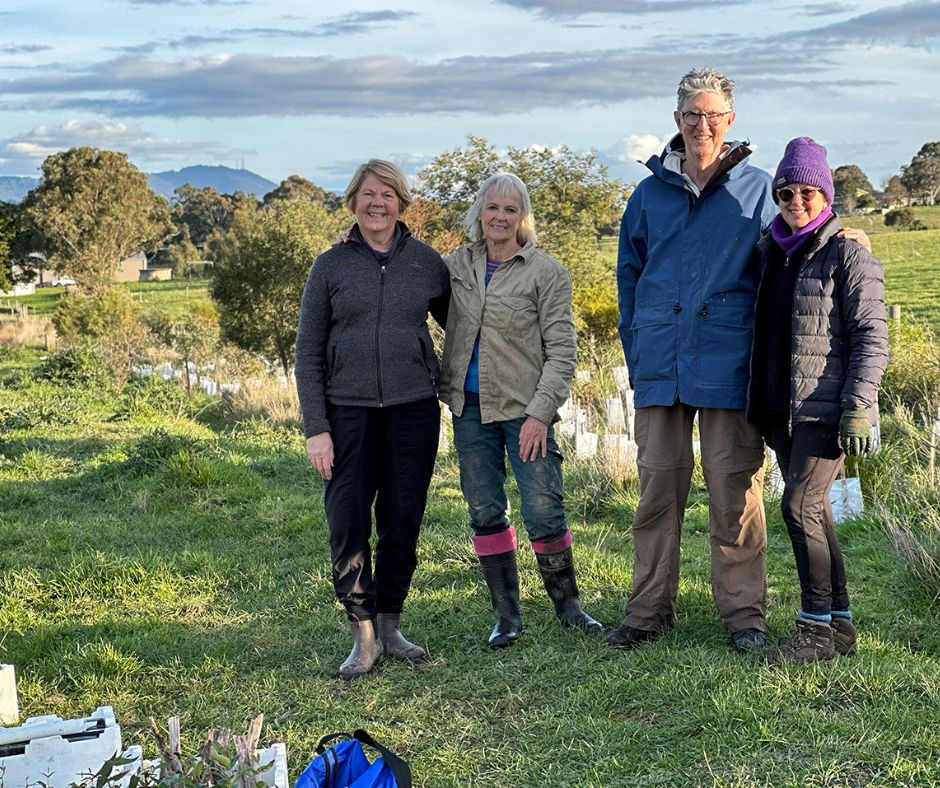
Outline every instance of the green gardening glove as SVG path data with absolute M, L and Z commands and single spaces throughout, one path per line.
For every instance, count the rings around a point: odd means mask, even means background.
M 853 456 L 870 453 L 873 447 L 873 432 L 868 410 L 862 409 L 845 409 L 840 419 L 838 443 L 840 448 L 848 455 Z

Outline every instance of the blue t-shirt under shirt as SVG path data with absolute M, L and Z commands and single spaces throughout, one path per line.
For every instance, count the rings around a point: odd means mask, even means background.
M 478 332 L 475 341 L 464 384 L 464 390 L 479 394 L 479 351 L 480 333 Z M 489 259 L 488 257 L 486 265 L 485 284 L 487 287 L 496 270 L 501 265 L 501 261 Z

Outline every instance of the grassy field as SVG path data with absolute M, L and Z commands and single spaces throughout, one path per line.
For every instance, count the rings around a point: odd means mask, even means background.
M 142 309 L 157 309 L 172 317 L 179 317 L 189 312 L 195 303 L 209 301 L 207 278 L 164 282 L 146 282 L 126 283 L 120 286 L 127 288 L 134 300 L 140 303 Z M 0 310 L 5 303 L 20 303 L 28 306 L 30 314 L 36 316 L 51 316 L 59 299 L 65 291 L 64 287 L 40 288 L 34 295 L 0 300 Z
M 307 465 L 300 433 L 259 422 L 226 423 L 201 403 L 198 418 L 162 416 L 136 399 L 88 387 L 52 389 L 28 377 L 36 358 L 7 351 L 0 367 L 0 661 L 17 665 L 22 715 L 85 715 L 101 704 L 113 704 L 128 742 L 146 741 L 146 719 L 182 715 L 184 740 L 193 747 L 208 727 L 243 729 L 246 718 L 266 713 L 264 740 L 286 740 L 293 780 L 322 734 L 363 726 L 410 761 L 417 786 L 940 785 L 940 609 L 906 574 L 877 526 L 861 518 L 841 528 L 860 635 L 860 655 L 824 666 L 774 667 L 731 653 L 710 597 L 706 504 L 698 475 L 684 529 L 678 626 L 669 636 L 635 653 L 615 653 L 593 639 L 557 627 L 528 549 L 520 547 L 526 633 L 515 647 L 493 653 L 484 646 L 492 612 L 472 553 L 453 455 L 440 456 L 420 545 L 420 563 L 404 618 L 406 631 L 430 650 L 430 662 L 417 666 L 384 661 L 366 678 L 345 684 L 335 674 L 350 645 L 333 598 L 319 480 Z M 630 581 L 632 554 L 629 526 L 637 497 L 633 482 L 619 488 L 606 502 L 591 485 L 591 469 L 576 462 L 565 466 L 584 607 L 609 626 L 619 622 Z M 774 635 L 786 633 L 799 599 L 792 556 L 777 509 L 769 502 L 771 625 Z

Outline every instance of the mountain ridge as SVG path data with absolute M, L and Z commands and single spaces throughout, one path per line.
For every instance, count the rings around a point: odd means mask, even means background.
M 197 188 L 211 187 L 224 194 L 231 194 L 237 191 L 255 194 L 259 199 L 279 185 L 247 169 L 237 169 L 220 165 L 193 165 L 176 170 L 168 170 L 146 174 L 150 187 L 156 192 L 169 200 L 177 187 L 187 183 Z M 19 203 L 24 199 L 27 193 L 38 185 L 40 177 L 22 176 L 0 176 L 0 202 Z

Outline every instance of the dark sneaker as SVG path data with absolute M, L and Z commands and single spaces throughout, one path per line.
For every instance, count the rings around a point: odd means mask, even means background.
M 766 648 L 768 641 L 766 632 L 755 628 L 748 628 L 736 631 L 731 634 L 731 645 L 737 651 L 743 653 L 747 653 L 753 650 L 762 650 Z
M 852 620 L 840 617 L 833 616 L 831 625 L 834 633 L 834 647 L 835 653 L 844 656 L 851 656 L 856 654 L 857 650 L 856 644 L 857 636 L 857 630 Z
M 801 663 L 830 660 L 834 653 L 834 629 L 828 623 L 813 621 L 797 617 L 794 629 L 789 636 L 780 639 L 778 646 L 768 651 L 766 657 L 769 662 L 786 662 Z
M 644 643 L 660 637 L 661 633 L 653 631 L 639 629 L 623 624 L 608 632 L 606 639 L 607 645 L 612 648 L 619 650 L 631 650 L 639 647 Z

